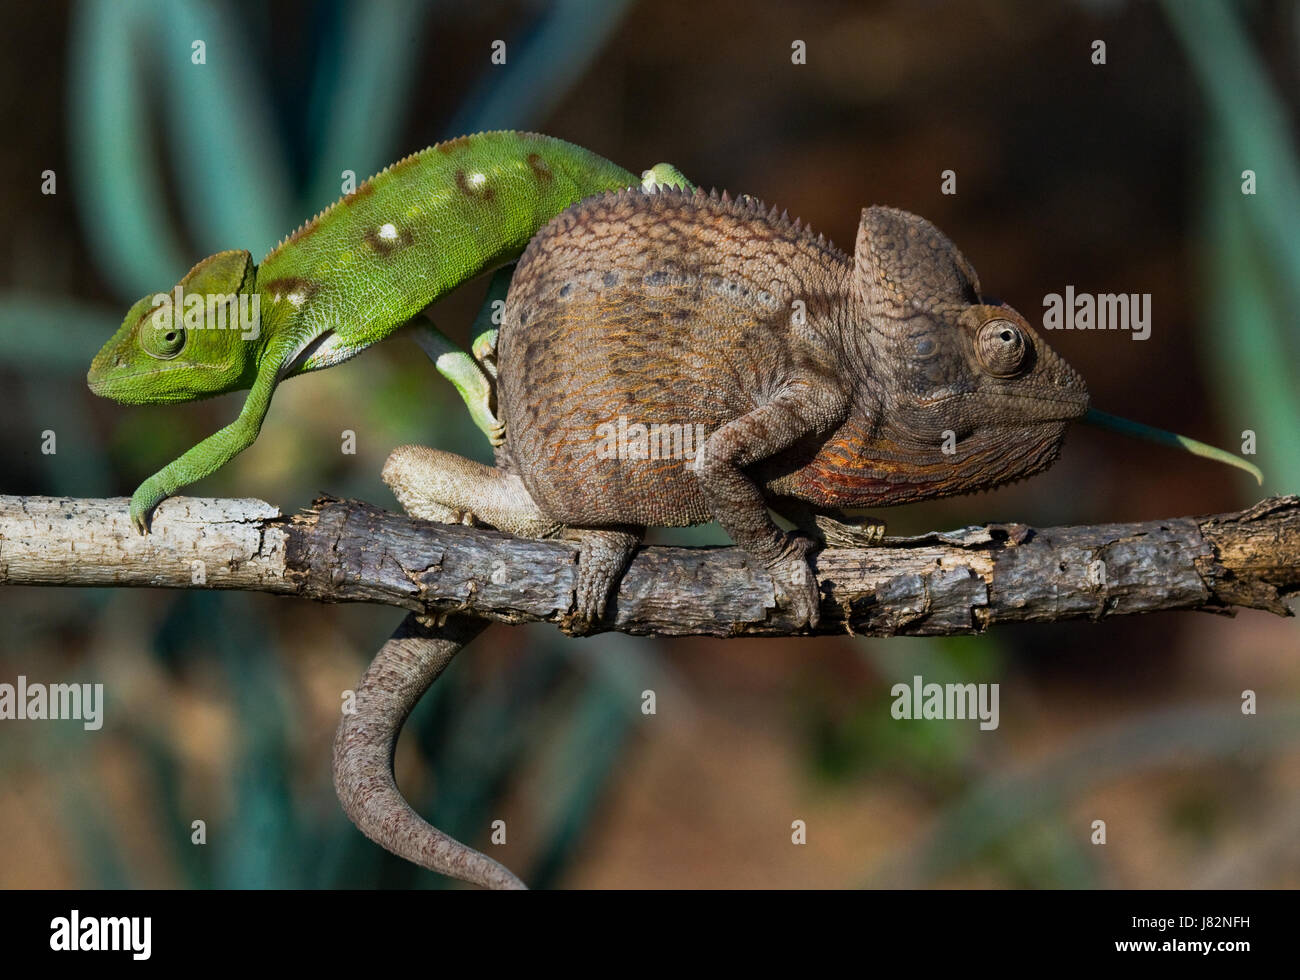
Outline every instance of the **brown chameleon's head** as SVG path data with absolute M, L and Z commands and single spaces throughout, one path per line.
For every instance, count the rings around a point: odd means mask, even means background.
M 1049 466 L 1059 453 L 1068 424 L 1086 414 L 1090 400 L 1084 381 L 1013 308 L 981 296 L 976 273 L 959 251 L 936 227 L 918 216 L 892 208 L 874 207 L 864 210 L 857 241 L 853 288 L 861 322 L 855 334 L 879 418 L 884 420 L 875 457 L 888 460 L 889 480 L 912 499 L 988 488 L 1031 475 Z

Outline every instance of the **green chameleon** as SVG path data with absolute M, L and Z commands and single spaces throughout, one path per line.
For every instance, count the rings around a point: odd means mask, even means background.
M 491 324 L 509 285 L 510 267 L 535 233 L 568 206 L 593 194 L 640 185 L 691 187 L 674 166 L 660 163 L 638 177 L 592 152 L 558 139 L 530 133 L 501 131 L 459 137 L 408 156 L 366 181 L 291 234 L 255 266 L 248 250 L 223 251 L 201 261 L 168 293 L 146 295 L 131 308 L 118 331 L 93 360 L 87 378 L 91 391 L 122 403 L 146 404 L 188 401 L 239 390 L 250 391 L 238 418 L 141 483 L 131 498 L 130 515 L 139 532 L 147 533 L 152 509 L 177 490 L 210 475 L 255 441 L 278 383 L 287 378 L 339 364 L 393 334 L 427 306 L 484 271 L 498 268 L 475 324 L 474 358 L 459 348 L 427 320 L 413 324 L 417 342 L 462 395 L 476 424 L 498 445 L 504 433 L 493 412 L 491 373 L 495 331 Z

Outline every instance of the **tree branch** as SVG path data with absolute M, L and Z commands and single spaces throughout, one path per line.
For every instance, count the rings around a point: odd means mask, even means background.
M 338 601 L 385 603 L 421 613 L 457 612 L 505 622 L 556 621 L 571 607 L 577 546 L 564 540 L 522 540 L 489 530 L 414 520 L 359 502 L 323 498 L 292 518 L 259 500 L 171 498 L 158 508 L 150 535 L 141 538 L 130 525 L 126 500 L 0 496 L 0 584 L 244 589 Z M 874 548 L 828 548 L 815 559 L 823 596 L 821 634 L 937 635 L 979 632 L 996 623 L 1091 618 L 1191 609 L 1230 614 L 1235 605 L 1291 615 L 1283 600 L 1300 592 L 1300 496 L 1269 498 L 1242 512 L 1136 523 L 1037 529 L 1013 523 L 887 540 Z M 750 556 L 736 548 L 646 547 L 637 554 L 600 629 L 659 635 L 788 635 L 791 623 L 775 606 L 772 581 Z

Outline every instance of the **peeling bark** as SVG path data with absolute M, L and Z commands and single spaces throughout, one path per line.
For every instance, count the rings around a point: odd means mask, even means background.
M 322 498 L 302 514 L 286 516 L 264 501 L 174 497 L 160 505 L 149 536 L 139 536 L 130 524 L 125 497 L 107 500 L 0 496 L 0 584 L 245 589 L 336 601 L 384 603 L 426 615 L 457 612 L 508 623 L 560 620 L 572 606 L 577 548 L 567 541 L 518 539 L 486 529 L 430 523 L 387 512 L 366 503 Z M 910 538 L 889 538 L 873 548 L 826 548 L 815 559 L 823 596 L 820 634 L 945 635 L 980 632 L 997 623 L 1101 618 L 1171 610 L 1201 610 L 1225 614 L 1240 606 L 1290 616 L 1285 600 L 1300 591 L 1300 496 L 1269 498 L 1242 512 L 1134 523 L 1035 529 L 1024 525 L 988 525 Z M 599 629 L 658 635 L 790 635 L 793 626 L 775 604 L 771 579 L 750 556 L 736 548 L 645 547 L 637 553 Z

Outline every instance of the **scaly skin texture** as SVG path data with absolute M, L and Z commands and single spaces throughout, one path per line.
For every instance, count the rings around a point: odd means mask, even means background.
M 202 261 L 178 284 L 184 295 L 222 298 L 187 321 L 169 293 L 157 304 L 153 295 L 134 304 L 117 333 L 94 358 L 87 381 L 95 393 L 131 404 L 185 401 L 246 388 L 250 393 L 239 418 L 145 481 L 133 495 L 130 514 L 143 533 L 153 507 L 178 489 L 214 472 L 255 440 L 277 384 L 283 379 L 340 363 L 392 334 L 422 309 L 468 279 L 516 259 L 534 233 L 568 205 L 593 193 L 639 185 L 637 176 L 575 145 L 541 135 L 502 131 L 460 137 L 404 158 L 370 179 L 288 237 L 255 268 L 248 251 L 225 251 Z M 501 428 L 489 409 L 489 378 L 431 325 L 424 325 L 421 345 L 464 394 L 477 423 L 497 442 Z M 255 329 L 216 329 L 215 307 L 235 309 L 239 298 L 257 297 L 261 318 Z M 646 180 L 682 180 L 675 169 L 660 163 Z
M 393 750 L 399 731 L 415 704 L 448 664 L 455 654 L 487 626 L 487 621 L 454 616 L 438 627 L 411 613 L 375 657 L 356 692 L 354 712 L 344 714 L 336 734 L 333 769 L 336 791 L 348 817 L 368 836 L 399 856 L 429 869 L 494 889 L 517 889 L 525 886 L 499 863 L 445 835 L 419 817 L 397 790 L 392 767 Z
M 854 257 L 753 200 L 663 191 L 605 194 L 567 209 L 534 238 L 516 268 L 506 305 L 498 353 L 498 405 L 508 433 L 491 478 L 449 454 L 403 446 L 391 457 L 384 476 L 412 513 L 441 507 L 474 518 L 474 500 L 492 487 L 496 526 L 536 527 L 551 521 L 580 542 L 580 572 L 571 630 L 581 632 L 599 617 L 646 525 L 687 525 L 715 519 L 769 570 L 780 598 L 808 625 L 818 621 L 819 592 L 807 558 L 811 540 L 781 531 L 768 514 L 769 505 L 811 530 L 817 515 L 838 519 L 838 508 L 883 506 L 986 489 L 1035 474 L 1057 458 L 1068 423 L 1088 411 L 1087 386 L 1014 309 L 982 302 L 975 271 L 944 235 L 917 215 L 878 206 L 863 211 Z M 635 439 L 611 453 L 610 433 L 621 426 L 675 426 L 659 433 L 699 432 L 705 438 L 694 460 L 680 451 L 639 456 Z M 882 528 L 872 521 L 864 537 L 878 540 Z M 501 497 L 514 501 L 502 523 Z

